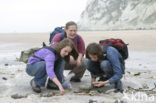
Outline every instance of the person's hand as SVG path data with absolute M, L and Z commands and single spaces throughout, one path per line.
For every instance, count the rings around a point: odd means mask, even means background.
M 77 60 L 77 65 L 78 67 L 81 66 L 81 60 Z
M 91 81 L 91 86 L 94 87 L 93 83 L 96 82 L 96 78 L 92 78 Z
M 59 88 L 60 92 L 60 95 L 64 95 L 65 91 L 64 91 L 63 87 L 61 87 Z
M 94 82 L 91 84 L 95 87 L 101 87 L 105 85 L 105 83 L 103 82 Z
M 77 61 L 71 56 L 70 57 L 70 64 L 76 64 Z
M 93 81 L 93 86 L 98 87 L 104 86 L 105 84 L 109 83 L 109 80 L 105 80 L 107 81 L 94 82 Z

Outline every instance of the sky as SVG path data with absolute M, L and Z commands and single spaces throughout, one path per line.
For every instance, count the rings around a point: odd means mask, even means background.
M 80 18 L 81 13 L 84 11 L 86 6 L 87 0 L 0 0 L 0 33 L 24 33 L 31 32 L 29 33 L 36 32 L 49 32 L 53 30 L 55 26 L 63 26 L 67 23 L 66 22 L 73 20 L 72 21 L 78 22 L 78 21 Z

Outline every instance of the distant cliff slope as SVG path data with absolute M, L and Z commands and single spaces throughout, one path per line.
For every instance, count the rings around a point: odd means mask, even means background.
M 78 22 L 80 30 L 116 30 L 135 29 L 156 29 L 156 0 L 88 0 L 88 2 L 85 10 L 82 13 L 79 22 Z

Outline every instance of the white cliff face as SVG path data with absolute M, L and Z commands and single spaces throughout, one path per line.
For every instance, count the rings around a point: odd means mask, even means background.
M 79 28 L 82 30 L 114 30 L 133 29 L 156 29 L 156 0 L 88 0 L 87 6 L 85 10 L 81 15 L 81 17 L 79 23 Z

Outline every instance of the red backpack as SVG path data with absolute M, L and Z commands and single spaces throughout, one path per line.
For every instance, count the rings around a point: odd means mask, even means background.
M 127 45 L 129 44 L 126 44 L 122 41 L 124 40 L 111 38 L 109 39 L 101 40 L 99 41 L 100 45 L 102 45 L 103 47 L 103 45 L 115 47 L 119 52 L 122 56 L 124 60 L 128 58 L 128 49 Z

